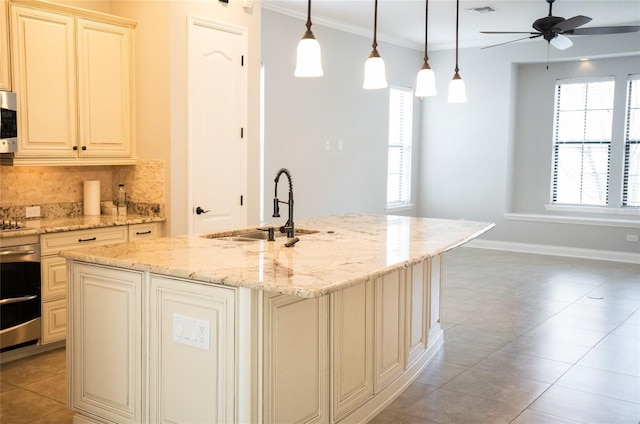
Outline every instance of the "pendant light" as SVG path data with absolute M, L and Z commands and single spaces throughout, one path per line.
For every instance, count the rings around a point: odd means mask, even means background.
M 459 0 L 456 0 L 456 35 L 455 56 L 456 58 L 455 73 L 453 78 L 449 85 L 449 90 L 448 103 L 463 103 L 467 101 L 465 90 L 465 84 L 459 74 L 458 59 L 458 43 L 459 21 Z
M 375 0 L 374 19 L 374 33 L 373 37 L 372 50 L 365 64 L 365 76 L 364 78 L 363 89 L 377 89 L 386 88 L 388 85 L 386 79 L 385 65 L 377 50 L 377 43 L 376 39 L 377 31 L 377 10 L 378 0 Z
M 416 83 L 415 96 L 420 97 L 435 96 L 437 93 L 435 82 L 435 75 L 428 63 L 427 45 L 428 27 L 428 9 L 429 1 L 426 0 L 425 17 L 425 38 L 424 61 L 422 67 L 418 73 Z
M 319 43 L 315 38 L 311 30 L 312 25 L 310 16 L 311 12 L 311 0 L 308 0 L 308 15 L 306 24 L 307 30 L 298 44 L 297 49 L 297 57 L 296 66 L 294 74 L 297 77 L 318 77 L 323 76 L 323 70 L 321 62 L 321 51 Z

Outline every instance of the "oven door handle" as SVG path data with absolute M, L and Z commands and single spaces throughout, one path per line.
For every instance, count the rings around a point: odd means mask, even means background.
M 6 250 L 1 252 L 0 253 L 1 256 L 18 255 L 28 255 L 37 253 L 37 250 Z
M 9 304 L 23 302 L 31 300 L 37 299 L 38 295 L 28 295 L 26 296 L 18 297 L 2 299 L 0 301 L 0 305 L 4 305 Z

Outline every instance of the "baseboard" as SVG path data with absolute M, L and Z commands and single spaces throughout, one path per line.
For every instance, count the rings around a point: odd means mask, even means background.
M 510 242 L 490 240 L 474 239 L 464 246 L 475 248 L 498 250 L 559 256 L 620 262 L 640 264 L 640 253 L 634 253 L 589 249 L 569 247 Z

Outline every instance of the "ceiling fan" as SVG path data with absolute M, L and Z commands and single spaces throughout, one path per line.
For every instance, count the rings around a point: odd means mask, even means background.
M 578 28 L 593 20 L 590 17 L 579 15 L 566 19 L 562 17 L 553 16 L 552 11 L 553 4 L 555 0 L 546 0 L 549 5 L 549 11 L 548 16 L 537 19 L 533 22 L 532 26 L 536 31 L 523 32 L 511 31 L 479 31 L 484 34 L 527 34 L 529 36 L 489 46 L 483 48 L 490 48 L 527 39 L 542 37 L 551 45 L 560 50 L 565 50 L 573 45 L 571 40 L 565 35 L 595 35 L 612 34 L 632 32 L 640 32 L 640 26 L 611 26 Z

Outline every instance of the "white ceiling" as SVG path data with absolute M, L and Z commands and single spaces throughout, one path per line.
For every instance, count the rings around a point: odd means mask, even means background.
M 478 31 L 530 31 L 534 20 L 548 15 L 548 3 L 544 0 L 460 0 L 459 43 L 461 47 L 482 47 L 520 38 L 527 35 L 481 35 Z M 423 50 L 424 46 L 425 22 L 425 0 L 378 0 L 378 40 Z M 557 0 L 553 5 L 553 15 L 568 18 L 578 15 L 584 15 L 594 19 L 583 27 L 619 25 L 640 25 L 640 0 L 599 1 L 593 0 Z M 311 6 L 311 16 L 313 24 L 320 24 L 371 37 L 373 32 L 374 0 L 313 0 Z M 448 49 L 455 47 L 455 26 L 456 0 L 429 0 L 428 50 Z M 262 0 L 262 7 L 306 20 L 308 0 Z M 466 9 L 491 6 L 496 12 L 476 13 Z M 609 37 L 606 35 L 591 35 L 587 37 Z M 299 33 L 304 34 L 304 23 Z M 541 38 L 532 42 L 545 42 Z

